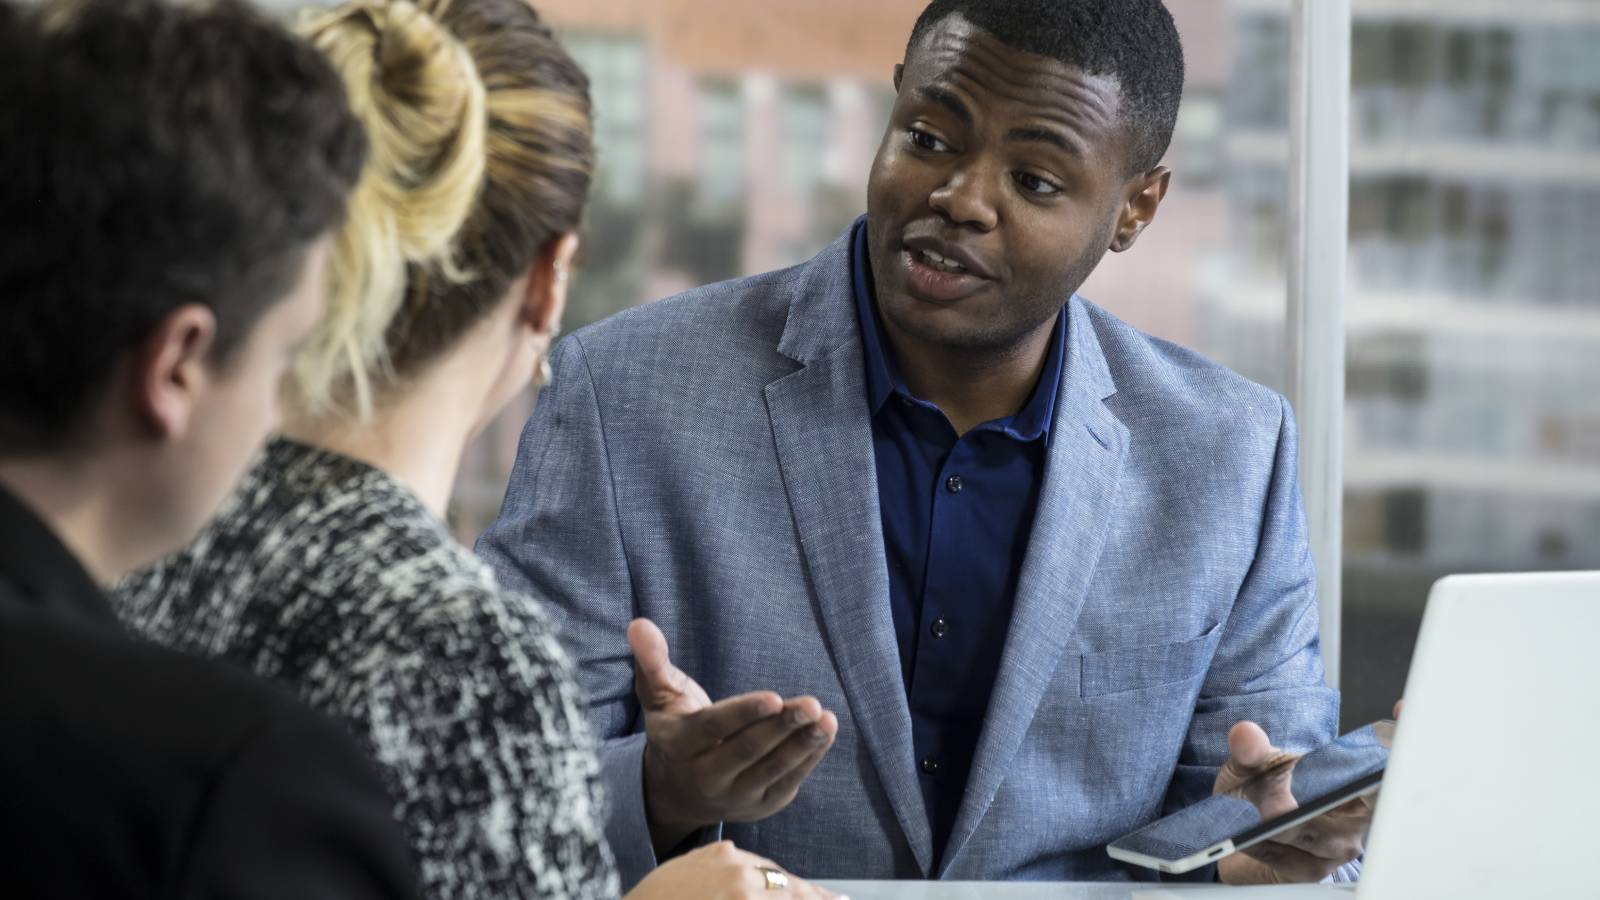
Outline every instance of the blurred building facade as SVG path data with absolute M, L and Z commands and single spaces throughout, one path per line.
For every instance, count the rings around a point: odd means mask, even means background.
M 1600 568 L 1600 2 L 1563 0 L 1355 0 L 1352 47 L 1350 236 L 1345 436 L 1344 661 L 1347 724 L 1382 716 L 1401 689 L 1428 585 L 1449 572 Z M 1229 102 L 1226 152 L 1234 171 L 1256 173 L 1229 186 L 1247 280 L 1210 302 L 1205 320 L 1236 365 L 1250 370 L 1252 322 L 1274 320 L 1279 271 L 1249 262 L 1257 236 L 1284 228 L 1280 173 L 1287 154 L 1285 90 L 1275 87 L 1234 91 Z M 1233 0 L 1236 86 L 1247 72 L 1282 72 L 1289 56 L 1289 20 L 1281 2 Z

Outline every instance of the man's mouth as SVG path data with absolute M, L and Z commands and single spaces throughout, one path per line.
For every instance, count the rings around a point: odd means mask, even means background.
M 964 274 L 968 272 L 967 268 L 955 261 L 928 250 L 912 250 L 912 254 L 917 260 L 938 271 L 953 274 Z
M 955 303 L 973 295 L 989 284 L 989 280 L 978 275 L 965 265 L 935 251 L 906 248 L 902 256 L 907 289 L 916 298 L 941 304 Z

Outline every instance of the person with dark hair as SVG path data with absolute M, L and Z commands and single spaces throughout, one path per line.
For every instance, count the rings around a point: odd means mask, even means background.
M 1106 252 L 1127 252 L 1156 215 L 1172 176 L 1162 164 L 1183 90 L 1183 50 L 1171 16 L 1158 0 L 934 0 L 918 20 L 894 79 L 897 97 L 867 185 L 867 214 L 807 264 L 654 302 L 575 333 L 554 350 L 554 379 L 527 425 L 502 513 L 477 546 L 504 583 L 550 601 L 589 694 L 613 807 L 607 830 L 627 883 L 664 857 L 720 833 L 813 877 L 1091 880 L 1154 877 L 1110 860 L 1104 845 L 1136 826 L 1197 800 L 1286 750 L 1309 750 L 1334 736 L 1339 698 L 1323 682 L 1312 564 L 1297 483 L 1295 422 L 1284 398 L 1184 349 L 1140 333 L 1076 293 Z M 1224 881 L 1320 880 L 1357 856 L 1368 815 L 1347 811 L 1223 865 Z
M 322 314 L 324 260 L 363 162 L 366 143 L 336 75 L 314 49 L 234 0 L 174 6 L 158 0 L 48 0 L 36 6 L 0 8 L 0 385 L 0 785 L 0 832 L 6 897 L 182 897 L 404 898 L 416 896 L 416 874 L 385 789 L 365 754 L 337 725 L 244 673 L 135 640 L 120 628 L 100 587 L 190 539 L 238 478 L 276 420 L 277 384 L 288 362 Z
M 219 514 L 190 545 L 119 583 L 113 601 L 137 631 L 171 647 L 226 659 L 281 684 L 350 727 L 381 766 L 430 898 L 614 898 L 621 892 L 604 836 L 599 760 L 575 678 L 550 619 L 527 598 L 501 588 L 483 562 L 451 537 L 444 516 L 459 462 L 473 435 L 538 374 L 560 320 L 594 162 L 588 80 L 527 0 L 354 0 L 307 17 L 300 29 L 335 66 L 370 137 L 372 154 L 331 257 L 328 312 L 298 357 L 286 385 L 286 423 Z M 752 897 L 780 881 L 796 899 L 834 896 L 722 841 L 683 855 L 652 873 L 628 895 L 631 900 Z

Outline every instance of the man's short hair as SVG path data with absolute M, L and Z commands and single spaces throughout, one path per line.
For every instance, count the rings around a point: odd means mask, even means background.
M 0 304 L 0 454 L 15 456 L 58 450 L 77 436 L 124 355 L 175 309 L 190 302 L 208 305 L 219 323 L 213 360 L 224 363 L 265 311 L 293 289 L 311 245 L 338 224 L 367 152 L 363 132 L 348 107 L 341 81 L 318 52 L 239 0 L 47 0 L 39 6 L 6 8 L 0 44 Z
M 915 23 L 907 48 L 907 59 L 931 29 L 952 15 L 958 15 L 1011 48 L 1057 60 L 1093 75 L 1115 78 L 1120 87 L 1122 118 L 1131 142 L 1127 170 L 1129 174 L 1144 173 L 1158 165 L 1170 143 L 1183 90 L 1185 70 L 1181 40 L 1171 15 L 1160 0 L 933 0 Z

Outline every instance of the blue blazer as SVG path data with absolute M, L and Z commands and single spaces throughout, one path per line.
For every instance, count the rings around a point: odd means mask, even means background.
M 1335 736 L 1338 696 L 1323 683 L 1313 571 L 1296 477 L 1296 432 L 1283 398 L 1183 348 L 1145 335 L 1077 296 L 1068 301 L 1068 350 L 1039 503 L 1001 665 L 960 812 L 943 858 L 935 860 L 913 756 L 910 719 L 891 616 L 862 350 L 851 289 L 847 232 L 807 264 L 702 288 L 623 313 L 567 337 L 554 352 L 554 377 L 525 430 L 501 515 L 477 546 L 506 585 L 545 600 L 556 615 L 590 700 L 610 802 L 607 832 L 628 886 L 654 866 L 641 791 L 643 735 L 625 629 L 634 616 L 649 616 L 664 630 L 674 660 L 716 699 L 758 689 L 816 696 L 840 717 L 838 741 L 786 810 L 757 823 L 726 823 L 721 834 L 808 877 L 1087 880 L 1147 877 L 1109 859 L 1103 845 L 1141 824 L 1209 794 L 1233 722 L 1258 721 L 1280 746 L 1306 750 Z

